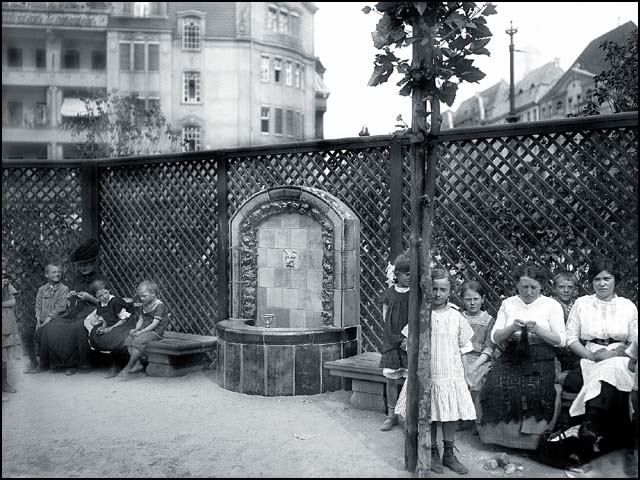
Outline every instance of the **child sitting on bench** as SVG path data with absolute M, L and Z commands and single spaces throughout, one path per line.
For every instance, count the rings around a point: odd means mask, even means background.
M 130 355 L 129 361 L 122 371 L 118 374 L 118 378 L 122 380 L 126 379 L 130 373 L 135 373 L 143 370 L 143 366 L 140 362 L 140 358 L 144 351 L 147 344 L 151 342 L 161 340 L 168 323 L 168 311 L 166 305 L 156 297 L 158 288 L 156 282 L 144 281 L 137 286 L 137 294 L 142 304 L 140 315 L 135 327 L 130 333 L 125 342 Z

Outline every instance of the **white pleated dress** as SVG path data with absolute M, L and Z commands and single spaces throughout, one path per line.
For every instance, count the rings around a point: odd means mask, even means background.
M 449 307 L 446 311 L 438 312 L 432 310 L 431 363 L 432 386 L 431 397 L 431 421 L 444 421 L 471 420 L 476 419 L 476 412 L 470 392 L 464 377 L 464 371 L 461 355 L 473 351 L 473 346 L 471 340 L 474 334 L 472 327 L 456 309 Z M 406 393 L 408 381 L 405 381 L 397 402 L 395 410 L 396 414 L 406 417 Z M 404 327 L 402 334 L 408 337 L 408 326 Z
M 432 389 L 431 396 L 431 421 L 439 421 L 476 420 L 476 412 L 469 389 L 465 380 L 461 354 L 467 353 L 473 350 L 471 340 L 474 333 L 472 328 L 460 313 L 452 308 L 442 311 L 432 311 L 431 360 Z

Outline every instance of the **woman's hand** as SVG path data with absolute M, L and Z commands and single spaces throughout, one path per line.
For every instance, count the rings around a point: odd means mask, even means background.
M 605 360 L 609 358 L 617 357 L 617 353 L 614 351 L 610 351 L 604 348 L 602 348 L 594 352 L 594 360 L 595 362 L 599 362 Z
M 526 321 L 525 324 L 526 327 L 528 332 L 537 334 L 539 331 L 539 325 L 534 321 Z
M 526 322 L 520 319 L 515 319 L 513 323 L 513 325 L 519 329 L 526 328 Z
M 89 300 L 93 298 L 89 293 L 85 292 L 77 292 L 76 294 L 80 299 L 85 300 Z
M 135 328 L 130 330 L 130 334 L 135 336 L 135 334 L 137 331 Z

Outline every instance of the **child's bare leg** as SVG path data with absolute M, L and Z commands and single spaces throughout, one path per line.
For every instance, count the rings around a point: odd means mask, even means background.
M 125 366 L 118 375 L 118 377 L 122 378 L 133 366 L 138 358 L 139 354 L 138 350 L 130 346 L 127 347 L 130 357 L 127 364 Z
M 144 367 L 143 366 L 140 361 L 140 360 L 139 356 L 135 363 L 129 371 L 129 373 L 133 373 L 137 372 L 142 371 Z

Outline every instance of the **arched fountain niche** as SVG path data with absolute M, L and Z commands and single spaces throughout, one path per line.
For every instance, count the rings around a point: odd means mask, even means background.
M 359 327 L 359 245 L 360 223 L 353 211 L 334 196 L 320 189 L 305 187 L 283 186 L 261 191 L 245 202 L 230 220 L 231 266 L 230 282 L 232 318 L 218 322 L 218 381 L 225 389 L 250 394 L 271 396 L 284 395 L 306 395 L 341 389 L 341 378 L 330 376 L 323 366 L 324 362 L 352 356 L 358 353 Z

